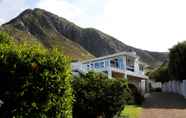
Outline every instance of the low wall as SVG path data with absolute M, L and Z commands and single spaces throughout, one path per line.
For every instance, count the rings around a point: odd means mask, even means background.
M 183 82 L 179 81 L 173 80 L 172 81 L 166 82 L 162 84 L 162 91 L 165 92 L 170 92 L 177 93 L 184 96 L 186 99 L 186 80 L 181 81 Z

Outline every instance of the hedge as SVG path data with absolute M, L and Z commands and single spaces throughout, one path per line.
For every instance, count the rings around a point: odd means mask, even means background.
M 56 50 L 49 51 L 37 43 L 28 42 L 18 43 L 14 42 L 12 38 L 5 33 L 0 32 L 0 99 L 4 102 L 0 110 L 0 117 L 28 118 L 72 118 L 72 103 L 73 99 L 71 83 L 72 82 L 71 75 L 70 62 L 68 58 L 64 56 Z
M 124 107 L 131 99 L 127 85 L 127 81 L 124 80 L 108 79 L 108 77 L 103 75 L 99 73 L 90 72 L 84 76 L 82 76 L 78 78 L 74 78 L 73 86 L 74 88 L 75 100 L 73 110 L 73 117 L 76 118 L 80 118 L 84 117 L 89 118 L 94 118 L 98 117 L 107 118 L 111 118 L 122 110 L 123 110 Z

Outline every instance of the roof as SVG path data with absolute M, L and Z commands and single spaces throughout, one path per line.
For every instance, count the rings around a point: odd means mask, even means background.
M 82 63 L 92 62 L 93 61 L 102 60 L 108 58 L 110 58 L 118 56 L 125 56 L 123 55 L 128 56 L 130 56 L 135 58 L 139 58 L 136 54 L 136 52 L 119 52 L 121 53 L 117 53 L 105 56 L 100 57 L 87 60 L 82 61 Z

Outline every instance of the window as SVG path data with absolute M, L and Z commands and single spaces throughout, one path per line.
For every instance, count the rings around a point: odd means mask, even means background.
M 120 69 L 124 69 L 124 63 L 123 58 L 119 57 L 121 58 L 118 58 L 118 68 Z
M 100 62 L 101 69 L 102 68 L 104 68 L 104 62 Z
M 91 64 L 91 68 L 95 67 L 94 66 L 92 62 Z
M 90 66 L 88 65 L 90 64 L 87 64 L 87 68 L 88 70 Z
M 99 63 L 97 63 L 99 62 L 95 63 L 95 68 L 99 68 Z
M 105 66 L 108 67 L 109 66 L 109 62 L 111 61 L 107 60 L 105 62 Z
M 97 62 L 95 63 L 95 67 L 96 69 L 100 68 L 104 68 L 105 66 L 104 67 L 104 62 L 103 61 L 101 62 Z
M 127 59 L 127 63 L 130 63 L 132 61 L 129 59 Z
M 139 70 L 142 71 L 144 70 L 144 68 L 142 64 L 139 64 Z
M 117 59 L 113 59 L 110 61 L 111 67 L 118 68 L 118 60 Z

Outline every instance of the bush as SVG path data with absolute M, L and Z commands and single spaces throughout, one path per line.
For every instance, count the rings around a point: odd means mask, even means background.
M 105 76 L 101 74 L 97 74 L 93 72 L 89 72 L 86 76 L 78 78 L 75 78 L 73 84 L 76 101 L 74 102 L 73 115 L 74 118 L 84 118 L 82 117 L 89 118 L 95 118 L 100 116 L 103 118 L 111 118 L 118 112 L 122 110 L 123 110 L 124 106 L 131 98 L 130 99 L 130 94 L 128 93 L 127 82 L 123 80 L 119 80 L 109 79 Z
M 129 104 L 141 105 L 142 104 L 144 100 L 144 96 L 139 92 L 136 86 L 132 84 L 128 84 L 128 86 L 130 90 L 130 92 L 132 96 L 133 102 Z
M 34 118 L 72 118 L 72 99 L 73 101 L 71 82 L 71 77 L 70 64 L 67 58 L 60 53 L 56 50 L 50 51 L 50 52 L 42 47 L 42 46 L 35 43 L 23 43 L 17 44 L 5 33 L 0 33 L 0 94 L 0 98 L 4 103 L 0 109 L 0 117 L 4 117 L 27 118 L 29 117 Z
M 179 43 L 172 48 L 170 49 L 169 58 L 169 72 L 172 78 L 170 79 L 182 80 L 186 79 L 186 74 L 185 76 L 186 72 L 186 40 L 185 42 Z
M 168 71 L 168 65 L 167 64 L 163 64 L 158 68 L 149 73 L 149 78 L 156 81 L 157 82 L 166 82 L 170 80 L 171 79 Z

